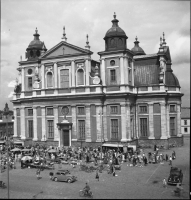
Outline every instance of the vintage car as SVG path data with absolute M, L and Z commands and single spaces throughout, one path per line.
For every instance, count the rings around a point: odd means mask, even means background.
M 168 184 L 177 185 L 175 184 L 180 183 L 181 186 L 183 179 L 183 174 L 181 169 L 176 167 L 171 167 L 170 174 L 168 178 L 167 184 L 168 182 Z
M 77 179 L 78 178 L 74 176 L 69 174 L 70 172 L 67 170 L 58 170 L 55 174 L 52 172 L 49 173 L 50 177 L 51 180 L 54 181 L 58 181 L 62 182 L 62 181 L 70 183 L 75 182 Z

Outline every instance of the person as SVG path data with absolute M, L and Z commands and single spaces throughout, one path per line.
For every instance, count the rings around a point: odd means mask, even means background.
M 180 183 L 177 183 L 176 187 L 177 188 L 173 191 L 180 196 L 180 193 L 183 188 L 180 186 Z
M 90 188 L 90 187 L 86 181 L 86 184 L 83 190 L 84 190 L 85 193 L 83 194 L 85 195 L 89 194 Z
M 163 180 L 163 187 L 166 188 L 167 184 L 165 177 Z
M 170 155 L 169 160 L 169 165 L 173 166 L 172 165 L 172 157 Z
M 99 182 L 99 177 L 98 170 L 96 170 L 96 177 L 95 177 Z
M 40 179 L 39 175 L 40 177 L 40 168 L 38 168 L 36 172 L 37 179 L 39 180 Z

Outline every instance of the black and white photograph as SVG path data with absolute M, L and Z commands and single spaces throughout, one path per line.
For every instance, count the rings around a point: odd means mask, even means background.
M 0 47 L 0 199 L 190 199 L 190 21 L 190 0 L 171 0 L 0 0 L 0 16 L 1 22 Z

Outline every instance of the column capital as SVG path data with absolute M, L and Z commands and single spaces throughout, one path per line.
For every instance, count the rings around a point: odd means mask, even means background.
M 119 56 L 119 59 L 123 58 L 125 56 Z
M 105 61 L 105 58 L 101 58 L 98 60 L 103 61 L 101 60 Z
M 152 102 L 148 102 L 149 107 L 150 106 L 153 106 L 154 103 Z
M 76 63 L 86 62 L 85 61 L 85 59 L 77 59 L 73 61 Z
M 37 105 L 33 105 L 33 109 L 36 109 L 38 106 Z
M 121 108 L 122 107 L 126 107 L 127 104 L 125 103 L 120 103 Z
M 58 108 L 58 105 L 53 105 L 53 108 Z
M 85 58 L 85 61 L 91 61 L 91 58 Z

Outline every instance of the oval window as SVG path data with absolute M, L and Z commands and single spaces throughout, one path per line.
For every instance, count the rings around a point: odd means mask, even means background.
M 114 66 L 115 65 L 115 61 L 113 60 L 111 60 L 110 63 L 111 66 Z
M 110 43 L 112 47 L 115 46 L 115 39 L 111 39 Z
M 33 71 L 32 69 L 28 69 L 28 74 L 31 75 Z
M 118 41 L 118 45 L 121 46 L 122 46 L 123 42 L 124 41 L 120 38 Z
M 31 49 L 30 54 L 30 56 L 33 57 L 33 51 Z
M 40 52 L 41 51 L 37 50 L 36 54 L 39 58 L 40 54 Z

